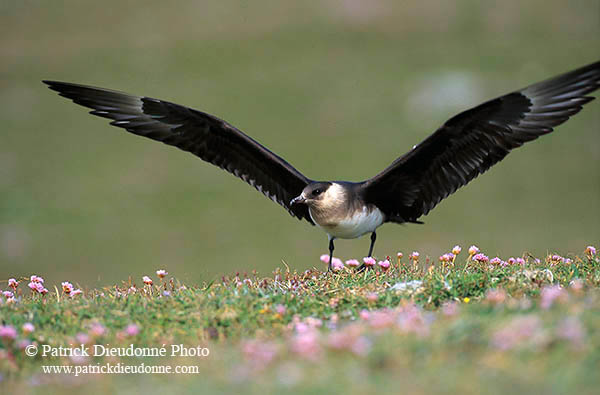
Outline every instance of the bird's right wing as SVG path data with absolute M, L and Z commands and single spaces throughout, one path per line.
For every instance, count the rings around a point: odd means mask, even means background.
M 214 116 L 186 107 L 172 103 L 147 97 L 139 97 L 115 91 L 83 85 L 53 81 L 42 81 L 62 96 L 70 99 L 76 103 L 92 109 L 91 114 L 106 118 L 112 119 L 111 125 L 123 128 L 132 133 L 175 146 L 229 172 L 248 183 L 269 198 L 284 207 L 291 215 L 308 221 L 313 224 L 306 205 L 290 205 L 290 200 L 299 195 L 310 180 L 283 159 L 228 123 Z
M 504 158 L 511 150 L 552 131 L 556 127 L 581 110 L 583 105 L 594 99 L 587 95 L 600 87 L 600 61 L 489 101 L 453 117 L 421 143 L 395 161 L 381 173 L 363 183 L 362 187 L 366 200 L 380 208 L 390 222 L 414 222 L 421 216 L 426 214 L 442 200 Z

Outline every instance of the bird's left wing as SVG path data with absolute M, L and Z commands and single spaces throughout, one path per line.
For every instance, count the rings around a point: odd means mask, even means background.
M 586 95 L 600 87 L 600 61 L 489 101 L 453 117 L 421 143 L 392 163 L 388 168 L 362 184 L 363 193 L 367 202 L 377 205 L 386 215 L 388 222 L 415 222 L 421 216 L 426 214 L 442 200 L 504 158 L 511 150 L 552 131 L 556 127 L 581 110 L 582 106 L 594 98 Z
M 269 198 L 282 206 L 293 216 L 312 222 L 306 205 L 290 205 L 290 200 L 299 195 L 310 180 L 283 159 L 228 123 L 214 116 L 186 107 L 165 101 L 146 97 L 139 97 L 115 91 L 83 85 L 53 81 L 42 81 L 62 96 L 68 98 L 81 105 L 92 109 L 91 114 L 106 118 L 112 119 L 111 125 L 123 128 L 129 132 L 171 145 L 193 154 L 208 162 L 225 170 L 248 183 Z

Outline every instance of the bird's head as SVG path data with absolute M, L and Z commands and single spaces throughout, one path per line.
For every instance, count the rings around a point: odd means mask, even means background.
M 305 187 L 300 195 L 291 200 L 290 205 L 302 204 L 306 204 L 312 206 L 320 202 L 328 196 L 327 192 L 334 183 L 328 182 L 313 182 Z

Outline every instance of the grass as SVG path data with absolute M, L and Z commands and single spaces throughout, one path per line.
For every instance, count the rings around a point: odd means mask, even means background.
M 589 249 L 583 254 L 564 257 L 555 254 L 537 259 L 527 254 L 518 260 L 486 260 L 486 256 L 463 253 L 448 261 L 403 258 L 394 259 L 388 271 L 377 268 L 359 274 L 346 267 L 331 275 L 315 269 L 299 273 L 283 268 L 268 276 L 237 274 L 196 286 L 169 274 L 163 278 L 130 279 L 117 285 L 100 289 L 87 289 L 73 297 L 70 284 L 45 285 L 49 293 L 42 295 L 26 287 L 30 279 L 23 279 L 17 288 L 3 287 L 15 295 L 6 295 L 0 307 L 1 327 L 17 329 L 14 335 L 4 332 L 0 353 L 1 385 L 15 393 L 76 390 L 90 393 L 148 391 L 259 393 L 289 391 L 300 393 L 395 393 L 399 392 L 418 393 L 504 393 L 512 390 L 557 393 L 590 393 L 599 383 L 596 373 L 600 356 L 600 258 Z M 44 374 L 43 366 L 58 365 L 81 369 L 119 363 L 123 365 L 191 366 L 195 374 L 161 375 Z M 30 345 L 58 347 L 92 347 L 166 349 L 164 357 L 97 356 L 26 356 L 23 348 Z M 180 345 L 187 350 L 200 347 L 208 356 L 182 356 Z

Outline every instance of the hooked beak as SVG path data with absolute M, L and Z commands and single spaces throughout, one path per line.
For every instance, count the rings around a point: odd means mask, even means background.
M 290 205 L 292 206 L 296 204 L 301 204 L 306 202 L 306 201 L 305 197 L 301 194 L 290 201 Z

